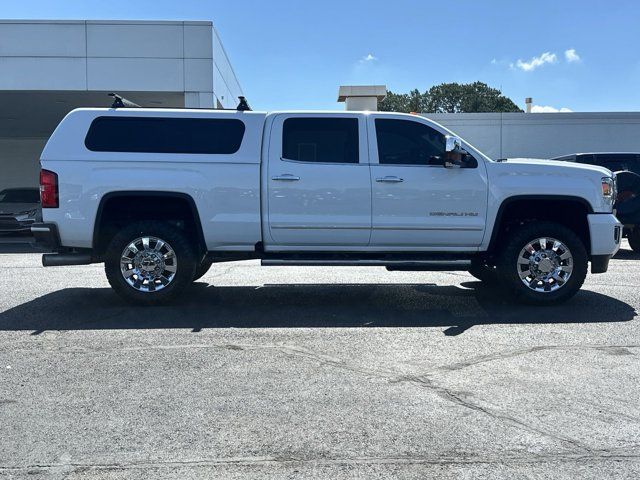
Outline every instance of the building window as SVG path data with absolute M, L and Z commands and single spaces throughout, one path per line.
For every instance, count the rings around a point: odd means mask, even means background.
M 289 118 L 284 121 L 283 130 L 283 159 L 307 162 L 330 163 L 359 163 L 358 118 L 334 118 L 324 117 L 322 118 Z
M 92 122 L 85 140 L 86 147 L 90 150 L 100 152 L 166 153 L 177 154 L 233 154 L 239 150 L 246 128 L 242 121 L 235 119 L 175 118 L 153 117 L 98 117 Z

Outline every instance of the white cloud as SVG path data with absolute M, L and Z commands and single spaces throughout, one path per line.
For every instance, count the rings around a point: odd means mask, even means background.
M 503 66 L 501 67 L 507 66 L 511 68 L 513 68 L 511 62 L 504 58 L 495 58 L 495 57 L 491 59 L 490 64 L 496 66 Z
M 552 64 L 557 62 L 557 54 L 549 52 L 543 52 L 540 56 L 536 57 L 532 57 L 528 62 L 520 59 L 519 58 L 515 64 L 516 67 L 524 71 L 532 71 L 541 66 L 548 63 Z M 515 68 L 514 67 L 514 64 L 510 64 L 511 68 Z
M 361 63 L 377 61 L 378 59 L 378 58 L 370 53 L 369 54 L 361 58 L 360 61 Z
M 559 108 L 559 109 L 551 106 L 547 106 L 533 105 L 531 111 L 533 113 L 565 113 L 572 112 L 572 110 L 568 108 L 564 107 Z
M 564 53 L 566 61 L 570 63 L 574 63 L 579 62 L 581 61 L 581 57 L 577 54 L 576 50 L 572 48 L 573 49 L 566 49 Z

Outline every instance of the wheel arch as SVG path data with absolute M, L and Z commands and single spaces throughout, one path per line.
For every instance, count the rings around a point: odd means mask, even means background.
M 140 200 L 146 198 L 150 198 L 173 204 L 175 205 L 177 209 L 187 213 L 187 217 L 182 219 L 190 221 L 190 227 L 195 235 L 195 244 L 205 254 L 207 249 L 203 230 L 198 209 L 194 199 L 189 195 L 181 192 L 161 191 L 115 191 L 104 194 L 99 203 L 95 218 L 92 242 L 92 248 L 97 255 L 103 255 L 108 240 L 104 234 L 109 232 L 105 228 L 105 223 L 110 219 L 108 215 L 112 213 L 109 207 L 115 203 L 120 203 L 127 199 L 133 199 Z M 134 214 L 142 212 L 133 208 L 130 212 L 131 216 L 125 220 L 136 220 L 155 219 L 151 218 L 138 217 Z
M 595 212 L 592 206 L 585 198 L 568 195 L 550 195 L 521 195 L 505 198 L 498 209 L 487 250 L 491 254 L 500 243 L 501 236 L 514 221 L 528 221 L 539 220 L 569 222 L 568 226 L 574 230 L 582 240 L 588 253 L 590 253 L 590 239 L 587 215 Z M 531 213 L 527 206 L 541 207 L 541 205 L 554 207 L 552 211 Z M 570 214 L 580 212 L 580 215 L 576 216 Z

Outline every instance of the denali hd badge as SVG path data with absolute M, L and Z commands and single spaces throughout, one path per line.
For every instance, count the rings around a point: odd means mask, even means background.
M 479 215 L 478 212 L 430 212 L 429 215 L 432 216 L 448 216 L 467 217 L 475 217 Z

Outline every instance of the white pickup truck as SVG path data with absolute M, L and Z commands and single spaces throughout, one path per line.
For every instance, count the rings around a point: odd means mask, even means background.
M 493 161 L 437 123 L 417 115 L 371 112 L 275 112 L 126 108 L 77 109 L 66 115 L 49 140 L 41 156 L 41 197 L 44 221 L 31 227 L 37 241 L 56 252 L 43 255 L 44 266 L 76 265 L 103 262 L 110 285 L 122 296 L 136 303 L 151 304 L 170 300 L 217 262 L 260 259 L 263 265 L 332 266 L 383 266 L 390 270 L 465 270 L 528 303 L 551 304 L 566 300 L 580 289 L 591 261 L 591 273 L 603 273 L 620 245 L 621 226 L 612 212 L 615 190 L 614 175 L 606 168 L 562 162 L 523 160 Z

